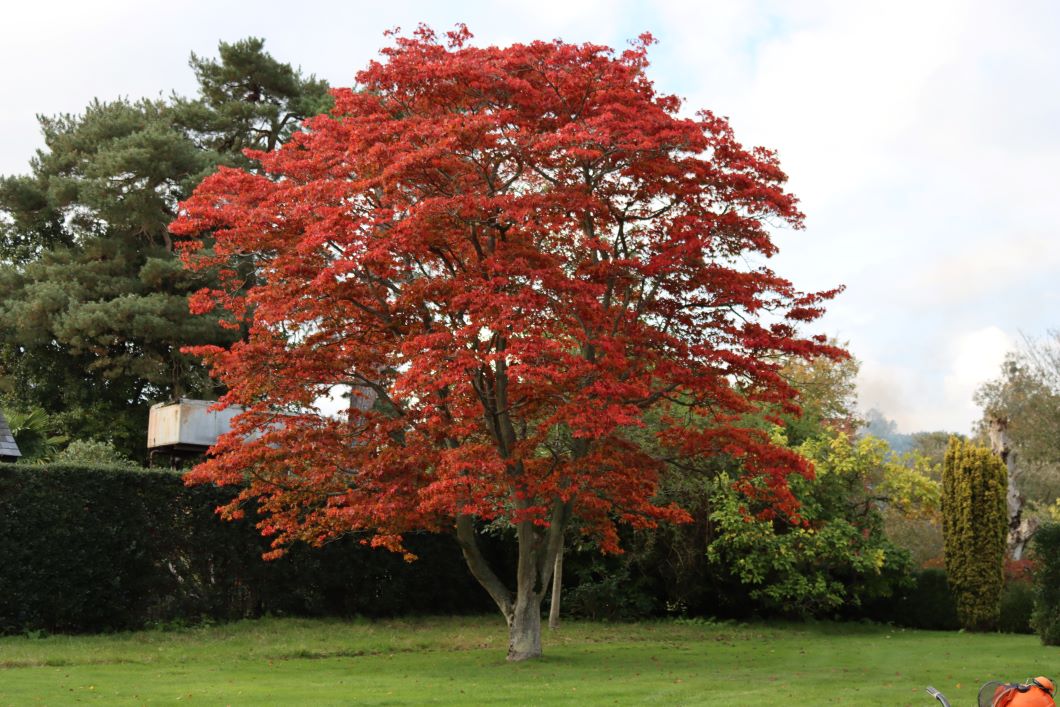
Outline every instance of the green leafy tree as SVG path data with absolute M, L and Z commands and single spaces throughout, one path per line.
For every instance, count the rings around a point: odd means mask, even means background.
M 885 525 L 885 533 L 890 540 L 910 553 L 914 565 L 921 567 L 928 565 L 940 567 L 943 560 L 943 546 L 942 523 L 939 505 L 922 506 L 915 513 L 893 506 L 886 506 L 883 510 Z M 935 483 L 936 487 L 941 489 L 941 472 L 946 446 L 951 435 L 945 432 L 919 432 L 911 434 L 913 450 L 896 456 L 904 466 L 918 469 L 923 476 Z
M 713 526 L 708 551 L 715 573 L 732 575 L 761 608 L 788 614 L 819 614 L 859 604 L 892 591 L 909 570 L 907 554 L 884 532 L 890 518 L 907 523 L 925 522 L 937 513 L 940 486 L 928 460 L 917 454 L 895 455 L 886 441 L 868 435 L 855 440 L 854 433 L 863 424 L 857 413 L 856 380 L 859 367 L 856 358 L 819 358 L 808 361 L 788 361 L 781 373 L 798 391 L 799 414 L 781 410 L 778 417 L 789 445 L 814 464 L 816 477 L 796 480 L 793 489 L 800 504 L 800 523 L 762 516 L 749 523 L 740 518 L 746 509 L 755 509 L 754 500 L 736 492 L 728 483 L 712 484 L 708 513 Z
M 935 478 L 941 480 L 941 469 L 950 438 L 953 434 L 942 431 L 923 431 L 912 434 L 914 452 L 919 456 L 927 460 L 935 470 Z
M 792 357 L 787 360 L 779 373 L 798 393 L 799 414 L 782 411 L 780 415 L 789 443 L 796 446 L 813 437 L 835 431 L 853 434 L 861 422 L 857 413 L 856 379 L 861 365 L 855 357 L 835 358 L 820 356 L 807 361 Z M 833 346 L 841 346 L 838 342 L 832 341 Z
M 988 449 L 952 436 L 948 446 L 943 466 L 942 510 L 946 573 L 957 604 L 958 616 L 962 626 L 972 630 L 989 630 L 995 627 L 999 618 L 1001 593 L 1003 588 L 1003 563 L 1005 554 L 1007 519 L 1005 500 L 1007 474 L 1004 463 Z
M 840 431 L 811 438 L 796 449 L 814 463 L 815 477 L 795 480 L 792 487 L 800 503 L 800 515 L 796 522 L 761 513 L 753 501 L 738 493 L 723 476 L 712 497 L 717 537 L 708 547 L 708 556 L 718 569 L 733 574 L 759 604 L 768 610 L 793 615 L 818 615 L 889 595 L 909 572 L 909 556 L 885 537 L 882 509 L 889 506 L 907 513 L 922 513 L 938 505 L 939 487 L 919 466 L 909 466 L 891 457 L 885 441 L 870 436 L 855 440 Z
M 636 536 L 634 547 L 625 557 L 627 575 L 657 577 L 669 611 L 738 616 L 762 610 L 795 614 L 811 614 L 825 611 L 862 594 L 862 588 L 837 589 L 846 579 L 834 568 L 851 565 L 837 555 L 819 564 L 819 577 L 804 582 L 794 576 L 818 550 L 822 552 L 830 540 L 837 547 L 843 532 L 854 528 L 855 523 L 811 534 L 794 531 L 804 526 L 766 517 L 747 522 L 742 510 L 756 510 L 754 501 L 732 488 L 729 481 L 739 471 L 737 462 L 720 454 L 691 465 L 673 461 L 661 485 L 660 498 L 676 503 L 689 512 L 694 522 L 679 526 L 668 525 Z M 750 425 L 774 432 L 796 449 L 814 439 L 826 444 L 842 433 L 852 432 L 857 425 L 855 386 L 858 364 L 854 358 L 838 355 L 804 361 L 786 360 L 779 372 L 797 391 L 798 410 L 776 408 L 747 421 Z M 798 502 L 813 507 L 799 509 L 802 519 L 813 514 L 816 532 L 831 522 L 833 508 L 841 509 L 837 517 L 863 503 L 864 489 L 831 481 L 823 484 L 799 478 L 791 486 Z M 648 435 L 665 423 L 662 417 L 648 419 L 645 429 L 634 433 Z M 886 583 L 885 575 L 872 575 L 872 582 Z M 875 521 L 876 506 L 870 503 L 870 519 Z M 827 498 L 829 493 L 839 494 L 836 500 Z M 857 499 L 847 493 L 856 489 Z
M 211 158 L 174 127 L 169 107 L 156 101 L 97 103 L 93 102 L 82 115 L 42 119 L 46 148 L 38 153 L 30 176 L 6 180 L 25 191 L 33 190 L 62 221 L 64 245 L 41 249 L 34 258 L 7 267 L 0 281 L 0 328 L 11 359 L 23 359 L 9 375 L 30 377 L 15 387 L 28 398 L 16 403 L 39 405 L 53 413 L 94 407 L 123 430 L 142 429 L 148 401 L 164 397 L 206 393 L 208 382 L 200 367 L 179 351 L 183 343 L 231 341 L 231 335 L 208 318 L 188 316 L 187 294 L 209 284 L 209 276 L 191 276 L 181 268 L 165 226 L 176 213 L 177 200 L 212 168 Z M 28 230 L 30 222 L 0 202 L 16 231 Z M 142 433 L 122 440 L 128 448 L 143 446 Z M 48 371 L 62 371 L 58 382 L 47 378 Z
M 1054 332 L 1042 340 L 1026 340 L 1019 350 L 1007 357 L 999 377 L 983 386 L 975 398 L 984 410 L 979 426 L 979 436 L 990 443 L 1005 458 L 1009 471 L 1008 509 L 1009 523 L 1009 550 L 1016 558 L 1042 518 L 1051 515 L 1047 509 L 1060 495 L 1060 332 Z
M 1001 376 L 981 387 L 975 399 L 983 408 L 983 419 L 979 425 L 985 430 L 993 419 L 1005 420 L 1009 441 L 1021 464 L 1036 465 L 1053 465 L 1060 462 L 1060 330 L 1041 340 L 1026 340 L 1021 348 L 1007 357 L 1002 367 Z

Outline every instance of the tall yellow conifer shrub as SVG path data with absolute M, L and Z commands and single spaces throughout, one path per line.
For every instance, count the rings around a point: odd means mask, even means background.
M 962 626 L 970 630 L 990 630 L 996 628 L 1000 612 L 1007 519 L 1005 496 L 1007 483 L 1007 470 L 1000 458 L 987 449 L 951 436 L 944 459 L 942 510 L 946 575 L 957 605 L 958 617 Z

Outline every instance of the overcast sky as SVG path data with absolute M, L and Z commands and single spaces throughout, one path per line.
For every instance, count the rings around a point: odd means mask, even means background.
M 940 429 L 967 432 L 979 414 L 971 397 L 978 384 L 995 375 L 1004 355 L 1023 335 L 1040 336 L 1060 321 L 1060 2 L 931 0 L 874 2 L 834 1 L 617 2 L 613 0 L 534 0 L 530 2 L 273 2 L 105 0 L 74 2 L 42 1 L 6 5 L 0 31 L 0 174 L 23 173 L 40 140 L 34 115 L 80 111 L 89 100 L 195 92 L 187 54 L 213 55 L 218 41 L 261 35 L 272 55 L 344 87 L 384 43 L 383 30 L 426 22 L 441 31 L 465 21 L 481 45 L 539 39 L 600 42 L 617 48 L 647 29 L 658 39 L 649 72 L 660 92 L 681 95 L 689 112 L 705 107 L 730 118 L 739 140 L 776 149 L 807 214 L 807 230 L 778 234 L 781 252 L 772 267 L 805 290 L 847 285 L 818 329 L 847 342 L 863 366 L 859 384 L 861 408 L 876 407 L 906 432 Z

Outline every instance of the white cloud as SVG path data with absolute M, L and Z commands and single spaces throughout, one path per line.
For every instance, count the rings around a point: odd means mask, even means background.
M 1005 355 L 1016 347 L 1014 338 L 997 326 L 987 326 L 954 335 L 947 346 L 936 356 L 930 367 L 921 362 L 916 365 L 887 364 L 875 359 L 863 360 L 858 379 L 859 403 L 862 410 L 876 408 L 895 421 L 899 430 L 906 433 L 939 429 L 968 433 L 981 413 L 973 398 L 976 391 L 981 385 L 999 375 Z
M 911 288 L 902 293 L 912 306 L 951 305 L 972 302 L 982 298 L 1002 296 L 1022 284 L 1042 276 L 1054 277 L 1060 267 L 1060 248 L 1056 244 L 1056 238 L 1038 234 L 1016 234 L 1008 237 L 999 235 L 995 240 L 971 244 L 968 248 L 953 253 L 950 257 L 932 260 L 923 264 L 910 275 Z
M 995 325 L 963 334 L 955 338 L 949 348 L 949 369 L 943 380 L 943 386 L 949 410 L 947 414 L 951 429 L 966 429 L 978 418 L 980 411 L 973 401 L 974 392 L 984 383 L 998 376 L 1006 354 L 1015 348 L 1014 339 Z

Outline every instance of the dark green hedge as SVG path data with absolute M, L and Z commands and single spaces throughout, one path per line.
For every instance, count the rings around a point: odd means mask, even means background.
M 297 545 L 283 558 L 268 563 L 259 558 L 267 547 L 250 518 L 234 523 L 221 521 L 213 511 L 230 497 L 231 491 L 208 486 L 185 487 L 178 473 L 64 465 L 32 466 L 0 464 L 0 634 L 35 630 L 72 632 L 132 629 L 156 623 L 238 619 L 266 614 L 324 616 L 488 613 L 497 611 L 488 596 L 471 577 L 451 537 L 425 534 L 408 536 L 407 545 L 420 559 L 410 564 L 388 551 L 370 549 L 351 537 L 317 549 Z M 625 555 L 602 557 L 591 549 L 569 550 L 565 560 L 564 616 L 627 619 L 678 613 L 696 616 L 745 617 L 757 615 L 742 588 L 709 571 L 704 559 L 677 571 L 661 534 L 645 549 L 629 536 L 623 542 L 633 550 Z M 867 602 L 842 618 L 868 618 L 919 628 L 956 629 L 956 609 L 942 570 L 926 570 L 895 586 L 892 596 Z M 514 539 L 487 536 L 482 546 L 502 577 L 514 576 Z M 1027 591 L 1003 601 L 1004 631 L 1026 626 Z M 1038 588 L 1039 602 L 1048 603 L 1059 583 Z M 1052 613 L 1039 610 L 1036 626 L 1042 631 Z
M 1041 527 L 1034 536 L 1031 542 L 1032 555 L 1036 563 L 1036 571 L 1034 575 L 1034 606 L 1031 624 L 1045 645 L 1060 645 L 1060 524 L 1050 523 Z
M 999 630 L 1004 633 L 1035 633 L 1031 624 L 1034 604 L 1034 589 L 1029 583 L 1021 582 L 1008 582 L 1001 596 Z
M 495 610 L 488 597 L 467 572 L 455 542 L 446 536 L 420 535 L 408 537 L 409 549 L 422 558 L 412 564 L 387 551 L 369 549 L 350 537 L 319 548 L 295 547 L 285 558 L 267 563 L 259 558 L 266 546 L 250 519 L 233 523 L 220 521 L 213 511 L 231 492 L 207 486 L 185 487 L 178 473 L 64 465 L 35 466 L 0 464 L 0 633 L 40 630 L 69 632 L 126 629 L 173 621 L 224 620 L 270 614 L 378 616 L 417 613 L 469 613 Z
M 891 597 L 874 602 L 865 607 L 865 618 L 918 629 L 937 630 L 955 630 L 960 627 L 955 602 L 948 584 L 945 572 L 940 569 L 924 569 L 912 574 L 910 582 Z
M 892 597 L 868 604 L 862 617 L 912 628 L 931 630 L 956 630 L 960 628 L 955 600 L 947 581 L 946 573 L 940 569 L 924 569 L 912 574 L 910 583 L 899 590 Z M 1029 633 L 1033 595 L 1029 581 L 1022 579 L 1008 579 L 1001 596 L 1001 612 L 997 630 L 1006 633 Z

